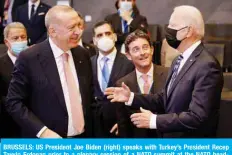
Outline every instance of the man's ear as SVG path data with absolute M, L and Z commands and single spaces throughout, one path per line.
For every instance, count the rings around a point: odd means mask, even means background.
M 57 32 L 56 31 L 53 27 L 49 27 L 48 30 L 49 37 L 50 36 L 54 38 L 57 36 Z
M 130 56 L 129 52 L 126 51 L 125 53 L 125 57 L 126 56 L 128 60 L 132 60 L 131 55 Z
M 117 36 L 115 32 L 113 35 L 113 37 L 115 42 L 117 42 Z
M 151 50 L 153 56 L 154 51 L 154 47 L 152 46 L 151 45 Z
M 93 42 L 95 46 L 97 46 L 97 42 L 95 37 L 93 37 Z
M 6 39 L 4 39 L 4 41 L 5 45 L 9 48 L 7 49 L 11 49 L 11 47 L 10 42 Z
M 194 29 L 193 28 L 191 25 L 188 29 L 187 36 L 186 35 L 187 38 L 192 36 L 193 34 Z

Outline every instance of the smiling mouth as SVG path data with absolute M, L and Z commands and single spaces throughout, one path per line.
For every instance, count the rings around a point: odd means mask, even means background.
M 140 58 L 141 61 L 146 60 L 149 58 L 147 57 L 143 58 Z

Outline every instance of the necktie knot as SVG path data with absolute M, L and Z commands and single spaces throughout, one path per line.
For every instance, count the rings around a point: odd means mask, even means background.
M 68 62 L 68 60 L 69 54 L 67 53 L 63 53 L 62 56 L 64 61 L 67 62 Z
M 109 59 L 108 57 L 103 57 L 102 60 L 105 64 Z
M 144 81 L 143 90 L 144 95 L 145 94 L 149 94 L 150 86 L 150 84 L 148 80 L 148 75 L 147 74 L 144 74 L 142 75 L 141 76 Z
M 148 82 L 148 75 L 146 74 L 145 74 L 141 75 L 141 76 L 144 81 L 144 82 Z

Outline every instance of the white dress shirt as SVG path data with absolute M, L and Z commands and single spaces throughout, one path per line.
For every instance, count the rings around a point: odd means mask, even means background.
M 109 59 L 107 62 L 108 67 L 110 68 L 108 68 L 109 70 L 110 75 L 113 67 L 114 61 L 116 57 L 117 51 L 115 47 L 114 49 L 111 53 L 106 56 L 104 56 L 100 51 L 99 54 L 97 61 L 97 67 L 98 81 L 101 89 L 103 92 L 102 87 L 102 70 L 104 65 L 104 61 L 101 59 L 104 57 L 110 58 Z
M 200 45 L 201 41 L 198 41 L 195 43 L 185 51 L 183 53 L 183 55 L 182 53 L 183 58 L 181 62 L 179 67 L 178 72 L 178 74 L 190 56 L 197 47 L 198 46 Z M 157 125 L 156 122 L 157 116 L 156 114 L 152 114 L 150 121 L 150 129 L 157 129 Z M 131 106 L 134 98 L 134 94 L 132 91 L 130 95 L 129 101 L 125 103 L 125 105 L 130 106 Z
M 136 68 L 136 76 L 139 87 L 142 94 L 144 94 L 144 88 L 143 90 L 144 86 L 144 81 L 142 77 L 143 73 L 139 72 Z M 150 89 L 149 90 L 151 89 L 153 82 L 153 70 L 154 72 L 153 67 L 154 69 L 153 63 L 151 67 L 149 70 L 146 74 L 147 76 L 148 74 L 148 81 L 150 85 Z
M 65 52 L 60 49 L 60 48 L 56 46 L 53 41 L 49 38 L 49 42 L 55 59 L 58 70 L 59 75 L 61 82 L 63 92 L 66 105 L 68 113 L 69 118 L 68 119 L 68 131 L 67 136 L 74 136 L 80 134 L 82 134 L 75 131 L 72 119 L 72 115 L 70 101 L 68 90 L 67 82 L 66 82 L 64 69 L 63 65 L 63 61 L 62 54 Z M 79 89 L 79 82 L 77 76 L 77 74 L 74 63 L 71 51 L 69 50 L 70 51 L 66 51 L 69 55 L 68 63 L 69 63 L 72 73 L 73 74 L 77 89 Z M 37 137 L 40 137 L 42 133 L 47 127 L 44 127 L 37 135 Z M 82 100 L 80 97 L 80 102 L 81 104 Z M 81 96 L 81 94 L 78 95 Z
M 15 56 L 11 53 L 10 52 L 8 49 L 7 53 L 11 60 L 13 64 L 15 64 L 17 57 Z
M 32 3 L 30 0 L 28 2 L 28 8 L 29 6 L 28 11 L 28 16 L 30 20 L 31 16 L 31 12 L 32 6 L 34 3 L 35 7 L 34 8 L 35 12 L 34 12 L 35 14 L 38 7 L 40 3 L 40 0 L 36 1 L 38 2 Z

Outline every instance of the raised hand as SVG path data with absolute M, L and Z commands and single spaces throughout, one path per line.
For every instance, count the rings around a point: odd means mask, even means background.
M 107 95 L 107 99 L 110 99 L 112 103 L 113 102 L 128 102 L 129 98 L 130 98 L 130 94 L 131 92 L 128 86 L 127 86 L 123 83 L 122 82 L 122 87 L 110 87 L 105 90 L 104 94 Z

